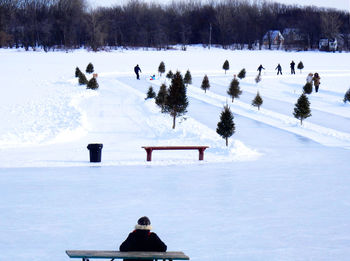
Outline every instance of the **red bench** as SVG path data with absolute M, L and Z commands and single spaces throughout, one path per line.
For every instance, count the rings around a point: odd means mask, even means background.
M 144 148 L 146 150 L 147 154 L 147 161 L 151 161 L 152 159 L 152 151 L 155 150 L 198 150 L 199 152 L 199 160 L 203 160 L 204 158 L 204 153 L 205 149 L 210 148 L 207 146 L 145 146 L 141 147 Z

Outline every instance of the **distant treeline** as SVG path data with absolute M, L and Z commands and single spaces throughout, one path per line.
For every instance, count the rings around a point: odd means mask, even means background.
M 261 1 L 230 0 L 199 2 L 201 1 L 175 1 L 166 5 L 147 3 L 137 0 L 132 0 L 123 5 L 93 9 L 89 6 L 85 0 L 0 0 L 0 47 L 15 47 L 34 48 L 41 47 L 47 50 L 54 48 L 77 48 L 84 47 L 96 50 L 106 46 L 115 47 L 145 47 L 166 48 L 171 45 L 180 44 L 184 46 L 191 44 L 219 45 L 225 48 L 233 45 L 251 48 L 257 41 L 261 43 L 266 32 L 270 30 L 278 30 L 282 31 L 286 28 L 297 28 L 302 36 L 302 49 L 317 48 L 320 38 L 334 38 L 341 34 L 345 41 L 344 48 L 349 49 L 348 42 L 350 31 L 350 24 L 349 12 L 312 7 L 301 7 Z

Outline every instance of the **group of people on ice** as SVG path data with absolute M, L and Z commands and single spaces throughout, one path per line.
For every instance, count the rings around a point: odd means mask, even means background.
M 295 62 L 292 60 L 291 64 L 290 62 L 291 74 L 295 74 Z M 274 69 L 277 70 L 277 75 L 281 74 L 282 76 L 282 65 L 281 67 L 280 63 L 278 63 L 277 67 Z M 260 76 L 261 74 L 262 69 L 266 69 L 260 64 L 257 70 L 259 73 Z
M 307 82 L 315 86 L 315 91 L 318 92 L 320 83 L 320 77 L 318 73 L 317 72 L 313 74 L 311 73 L 309 73 L 306 80 Z M 290 62 L 291 74 L 295 74 L 295 62 L 292 60 L 291 64 Z M 275 69 L 276 71 L 277 69 L 277 75 L 281 74 L 282 76 L 282 68 L 280 64 L 279 63 Z M 260 64 L 257 70 L 259 72 L 258 76 L 262 75 L 261 74 L 261 70 L 266 69 Z
M 313 84 L 315 87 L 315 91 L 318 92 L 320 83 L 320 77 L 318 73 L 316 72 L 315 74 L 309 73 L 306 80 L 307 82 Z M 139 74 L 141 71 L 141 69 L 138 64 L 134 67 L 134 71 L 136 75 L 137 80 L 140 80 Z M 295 74 L 295 62 L 292 60 L 291 64 L 290 62 L 291 74 Z M 281 74 L 282 76 L 282 68 L 280 64 L 278 63 L 277 67 L 274 69 L 277 70 L 277 75 Z M 260 64 L 257 70 L 259 72 L 258 76 L 260 76 L 263 69 L 266 69 L 261 65 L 263 64 Z M 150 79 L 151 80 L 155 80 L 155 75 L 152 75 Z

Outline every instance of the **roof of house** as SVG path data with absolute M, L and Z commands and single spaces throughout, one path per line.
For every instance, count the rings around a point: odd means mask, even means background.
M 279 30 L 270 30 L 264 35 L 263 40 L 267 40 L 270 37 L 272 38 L 270 39 L 276 39 L 274 38 L 279 37 L 282 41 L 284 38 Z M 269 35 L 270 33 L 270 36 Z

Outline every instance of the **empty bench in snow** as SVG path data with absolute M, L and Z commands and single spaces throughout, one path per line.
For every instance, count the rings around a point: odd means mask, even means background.
M 71 258 L 80 258 L 84 261 L 88 261 L 90 259 L 129 259 L 150 260 L 187 260 L 191 259 L 182 252 L 156 252 L 134 251 L 130 252 L 110 251 L 83 250 L 67 250 L 66 253 Z
M 144 148 L 146 150 L 147 154 L 147 161 L 151 161 L 152 159 L 152 151 L 155 150 L 198 150 L 199 152 L 199 160 L 203 160 L 204 158 L 204 153 L 205 149 L 210 148 L 207 146 L 145 146 L 141 147 Z

